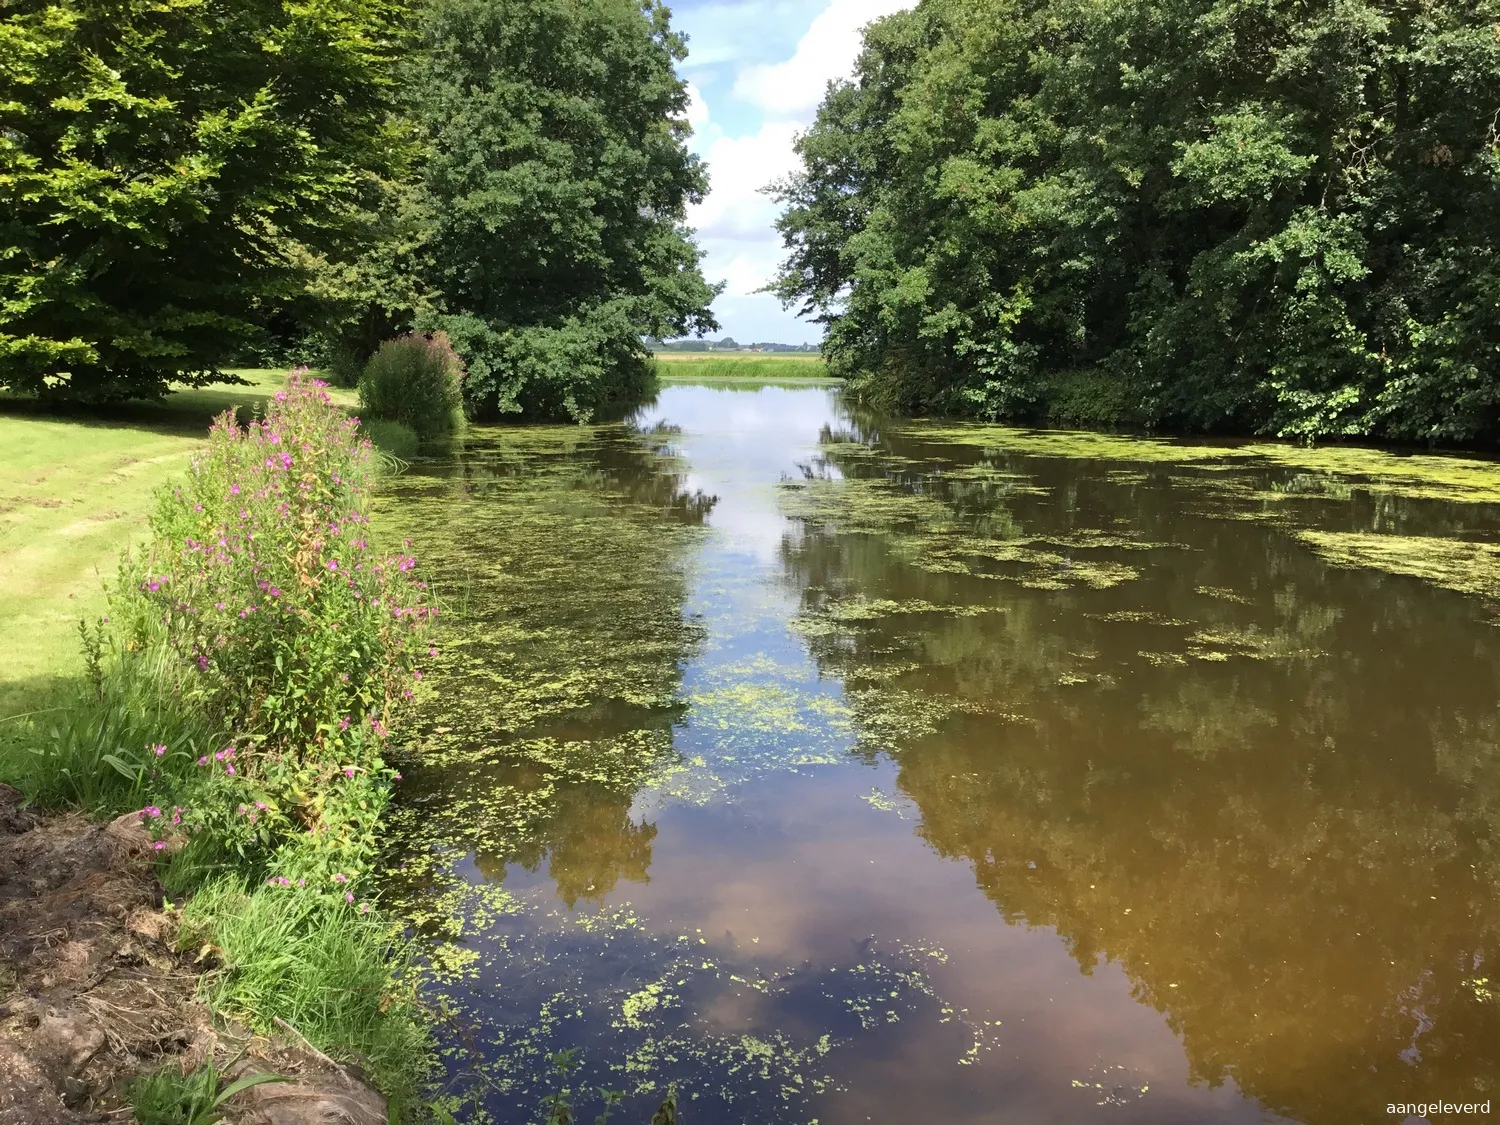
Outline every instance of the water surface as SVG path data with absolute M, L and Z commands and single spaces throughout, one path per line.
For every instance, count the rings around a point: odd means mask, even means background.
M 598 1087 L 628 1091 L 626 1120 L 645 1120 L 673 1084 L 691 1122 L 1227 1123 L 1400 1121 L 1388 1103 L 1489 1099 L 1500 1081 L 1497 930 L 1500 926 L 1499 472 L 1484 463 L 1240 445 L 1210 446 L 875 422 L 851 416 L 831 389 L 672 387 L 629 425 L 477 431 L 458 452 L 416 464 L 385 500 L 453 604 L 400 810 L 394 894 L 432 946 L 463 1117 L 525 1122 L 552 1088 L 546 1055 L 578 1047 L 581 1117 Z

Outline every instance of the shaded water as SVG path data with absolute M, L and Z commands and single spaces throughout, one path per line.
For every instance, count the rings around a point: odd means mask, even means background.
M 1474 462 L 1028 434 L 983 427 L 879 426 L 848 416 L 831 390 L 669 388 L 632 425 L 478 432 L 459 454 L 415 465 L 386 500 L 458 610 L 434 672 L 419 756 L 402 793 L 392 892 L 433 945 L 457 1090 L 504 1122 L 529 1121 L 547 1091 L 546 1054 L 579 1047 L 582 1117 L 598 1111 L 587 1090 L 626 1089 L 629 1120 L 644 1120 L 672 1083 L 691 1122 L 1302 1122 L 1312 1125 L 1403 1120 L 1388 1103 L 1489 1099 L 1500 1082 L 1500 659 L 1496 615 L 1500 472 Z

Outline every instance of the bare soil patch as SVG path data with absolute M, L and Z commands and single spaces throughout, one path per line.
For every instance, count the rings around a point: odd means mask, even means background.
M 198 998 L 198 973 L 213 966 L 177 949 L 177 919 L 164 912 L 148 835 L 131 816 L 100 826 L 75 813 L 43 818 L 22 807 L 20 793 L 0 784 L 0 1125 L 60 1125 L 133 1120 L 126 1093 L 136 1076 L 170 1066 L 188 1073 L 212 1058 L 222 1067 L 234 1062 L 233 1073 L 271 1072 L 288 1081 L 255 1087 L 238 1098 L 227 1119 L 247 1125 L 384 1125 L 385 1100 L 338 1066 L 301 1045 L 258 1038 L 239 1028 L 218 1025 Z

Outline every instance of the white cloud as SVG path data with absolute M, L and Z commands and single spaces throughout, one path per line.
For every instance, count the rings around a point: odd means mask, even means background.
M 912 6 L 912 0 L 831 0 L 827 8 L 818 16 L 800 42 L 793 57 L 782 63 L 751 66 L 741 71 L 734 86 L 735 95 L 754 104 L 770 116 L 809 123 L 831 80 L 851 75 L 861 47 L 863 27 L 875 19 Z
M 756 134 L 743 137 L 720 137 L 713 141 L 705 154 L 711 181 L 711 191 L 703 203 L 693 208 L 689 220 L 703 239 L 752 240 L 764 241 L 770 236 L 778 208 L 760 192 L 770 183 L 791 173 L 798 165 L 793 147 L 797 126 L 788 122 L 766 123 Z
M 690 81 L 687 85 L 687 91 L 690 100 L 687 111 L 687 120 L 696 132 L 701 132 L 710 122 L 710 113 L 707 104 L 697 86 Z

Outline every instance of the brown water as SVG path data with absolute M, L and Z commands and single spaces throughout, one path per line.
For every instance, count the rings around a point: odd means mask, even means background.
M 1494 625 L 1500 474 L 1482 465 L 900 426 L 853 419 L 830 390 L 670 388 L 631 425 L 479 432 L 458 453 L 414 465 L 388 500 L 454 603 L 418 765 L 407 772 L 392 890 L 433 945 L 461 1120 L 530 1121 L 548 1091 L 547 1054 L 576 1047 L 578 1116 L 592 1121 L 600 1086 L 630 1093 L 619 1121 L 643 1121 L 672 1084 L 691 1123 L 1402 1122 L 1389 1103 L 1486 1101 L 1500 1089 L 1500 634 Z

